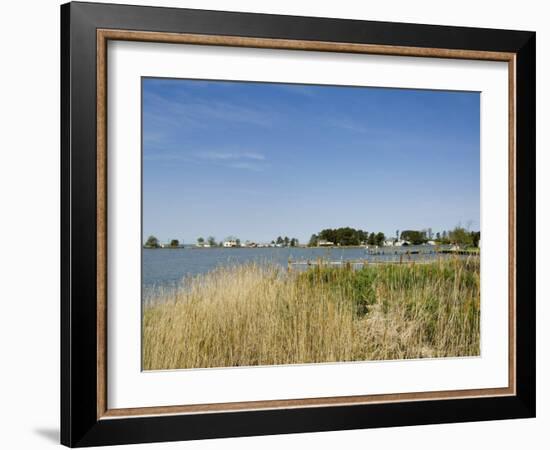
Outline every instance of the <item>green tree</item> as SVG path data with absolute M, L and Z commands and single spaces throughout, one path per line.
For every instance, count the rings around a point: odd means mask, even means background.
M 318 239 L 324 240 L 332 242 L 337 245 L 346 246 L 356 246 L 361 244 L 368 240 L 369 234 L 365 231 L 347 227 L 332 229 L 323 229 L 318 235 Z
M 204 239 L 203 237 L 199 237 L 197 240 L 198 245 L 200 246 L 204 245 L 205 240 Z
M 457 226 L 453 230 L 449 232 L 449 238 L 452 243 L 465 246 L 473 245 L 473 238 L 472 234 L 463 227 Z
M 212 247 L 216 246 L 216 242 L 215 237 L 211 236 L 210 235 L 207 239 L 207 243 Z
M 401 239 L 410 242 L 414 245 L 422 244 L 423 243 L 427 242 L 426 232 L 424 231 L 412 230 L 405 230 L 401 232 Z
M 172 239 L 170 243 L 170 247 L 179 247 L 179 244 L 180 246 L 179 240 L 175 239 Z
M 324 240 L 336 243 L 337 239 L 335 230 L 329 229 L 323 229 L 318 235 L 319 240 Z
M 284 241 L 282 237 L 280 236 L 278 236 L 276 242 L 277 245 L 279 245 L 283 244 Z
M 385 237 L 384 233 L 380 232 L 378 232 L 375 236 L 375 241 L 376 245 L 381 246 L 383 245 L 385 238 Z
M 440 232 L 436 232 L 436 239 L 438 242 L 441 238 L 441 234 Z
M 239 247 L 241 246 L 241 241 L 238 237 L 236 240 L 235 238 L 236 246 Z
M 367 243 L 369 244 L 367 245 L 376 245 L 375 233 L 373 232 L 371 232 L 368 237 Z
M 289 236 L 285 236 L 283 240 L 284 241 L 284 245 L 287 247 L 289 246 L 290 240 L 288 237 Z
M 308 246 L 310 247 L 314 247 L 318 245 L 318 242 L 319 238 L 317 234 L 312 234 L 309 241 Z
M 153 235 L 149 236 L 145 244 L 145 247 L 150 248 L 157 248 L 160 246 L 159 243 L 158 239 L 154 236 Z
M 290 247 L 295 247 L 297 244 L 297 240 L 296 238 L 292 238 L 290 241 Z

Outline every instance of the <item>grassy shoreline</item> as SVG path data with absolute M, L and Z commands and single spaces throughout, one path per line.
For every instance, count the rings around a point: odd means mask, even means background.
M 278 266 L 250 264 L 220 268 L 208 273 L 190 278 L 186 288 L 164 294 L 143 307 L 143 365 L 146 370 L 288 364 L 346 361 L 403 359 L 429 357 L 479 356 L 479 257 L 447 259 L 420 265 L 366 265 L 361 268 L 316 266 L 305 271 L 288 273 Z

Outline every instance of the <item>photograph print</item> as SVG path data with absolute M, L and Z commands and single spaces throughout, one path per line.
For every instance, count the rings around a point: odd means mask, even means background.
M 142 87 L 142 370 L 209 368 L 440 358 L 480 356 L 480 92 L 161 78 L 143 77 Z

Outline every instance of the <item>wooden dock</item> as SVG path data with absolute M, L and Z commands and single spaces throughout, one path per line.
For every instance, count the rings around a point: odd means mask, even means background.
M 288 260 L 288 270 L 291 271 L 294 266 L 307 266 L 347 266 L 351 267 L 373 265 L 396 265 L 405 264 L 409 265 L 422 264 L 429 264 L 438 261 L 433 259 L 428 260 L 422 259 L 416 259 L 404 258 L 401 254 L 399 260 L 372 260 L 366 259 L 344 260 L 329 261 L 320 259 L 314 260 Z
M 447 256 L 451 255 L 479 257 L 479 252 L 475 252 L 449 249 L 435 252 L 400 252 L 393 255 L 387 252 L 386 255 L 395 256 L 395 259 L 378 259 L 375 257 L 385 253 L 369 254 L 370 258 L 351 259 L 329 260 L 321 258 L 314 259 L 288 260 L 288 271 L 291 271 L 293 267 L 327 266 L 354 267 L 372 265 L 401 265 L 399 264 L 415 265 L 432 264 L 440 259 L 438 255 L 443 255 Z M 427 259 L 421 256 L 429 256 Z M 414 254 L 415 258 L 412 257 Z

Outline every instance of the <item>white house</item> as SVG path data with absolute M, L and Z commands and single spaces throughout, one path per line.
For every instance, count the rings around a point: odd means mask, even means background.
M 336 245 L 332 242 L 327 240 L 322 239 L 318 241 L 317 245 L 320 246 L 332 246 Z
M 237 243 L 236 240 L 228 240 L 223 242 L 223 247 L 228 248 L 237 247 Z
M 383 246 L 390 247 L 394 246 L 395 242 L 394 240 L 386 240 L 383 244 Z

